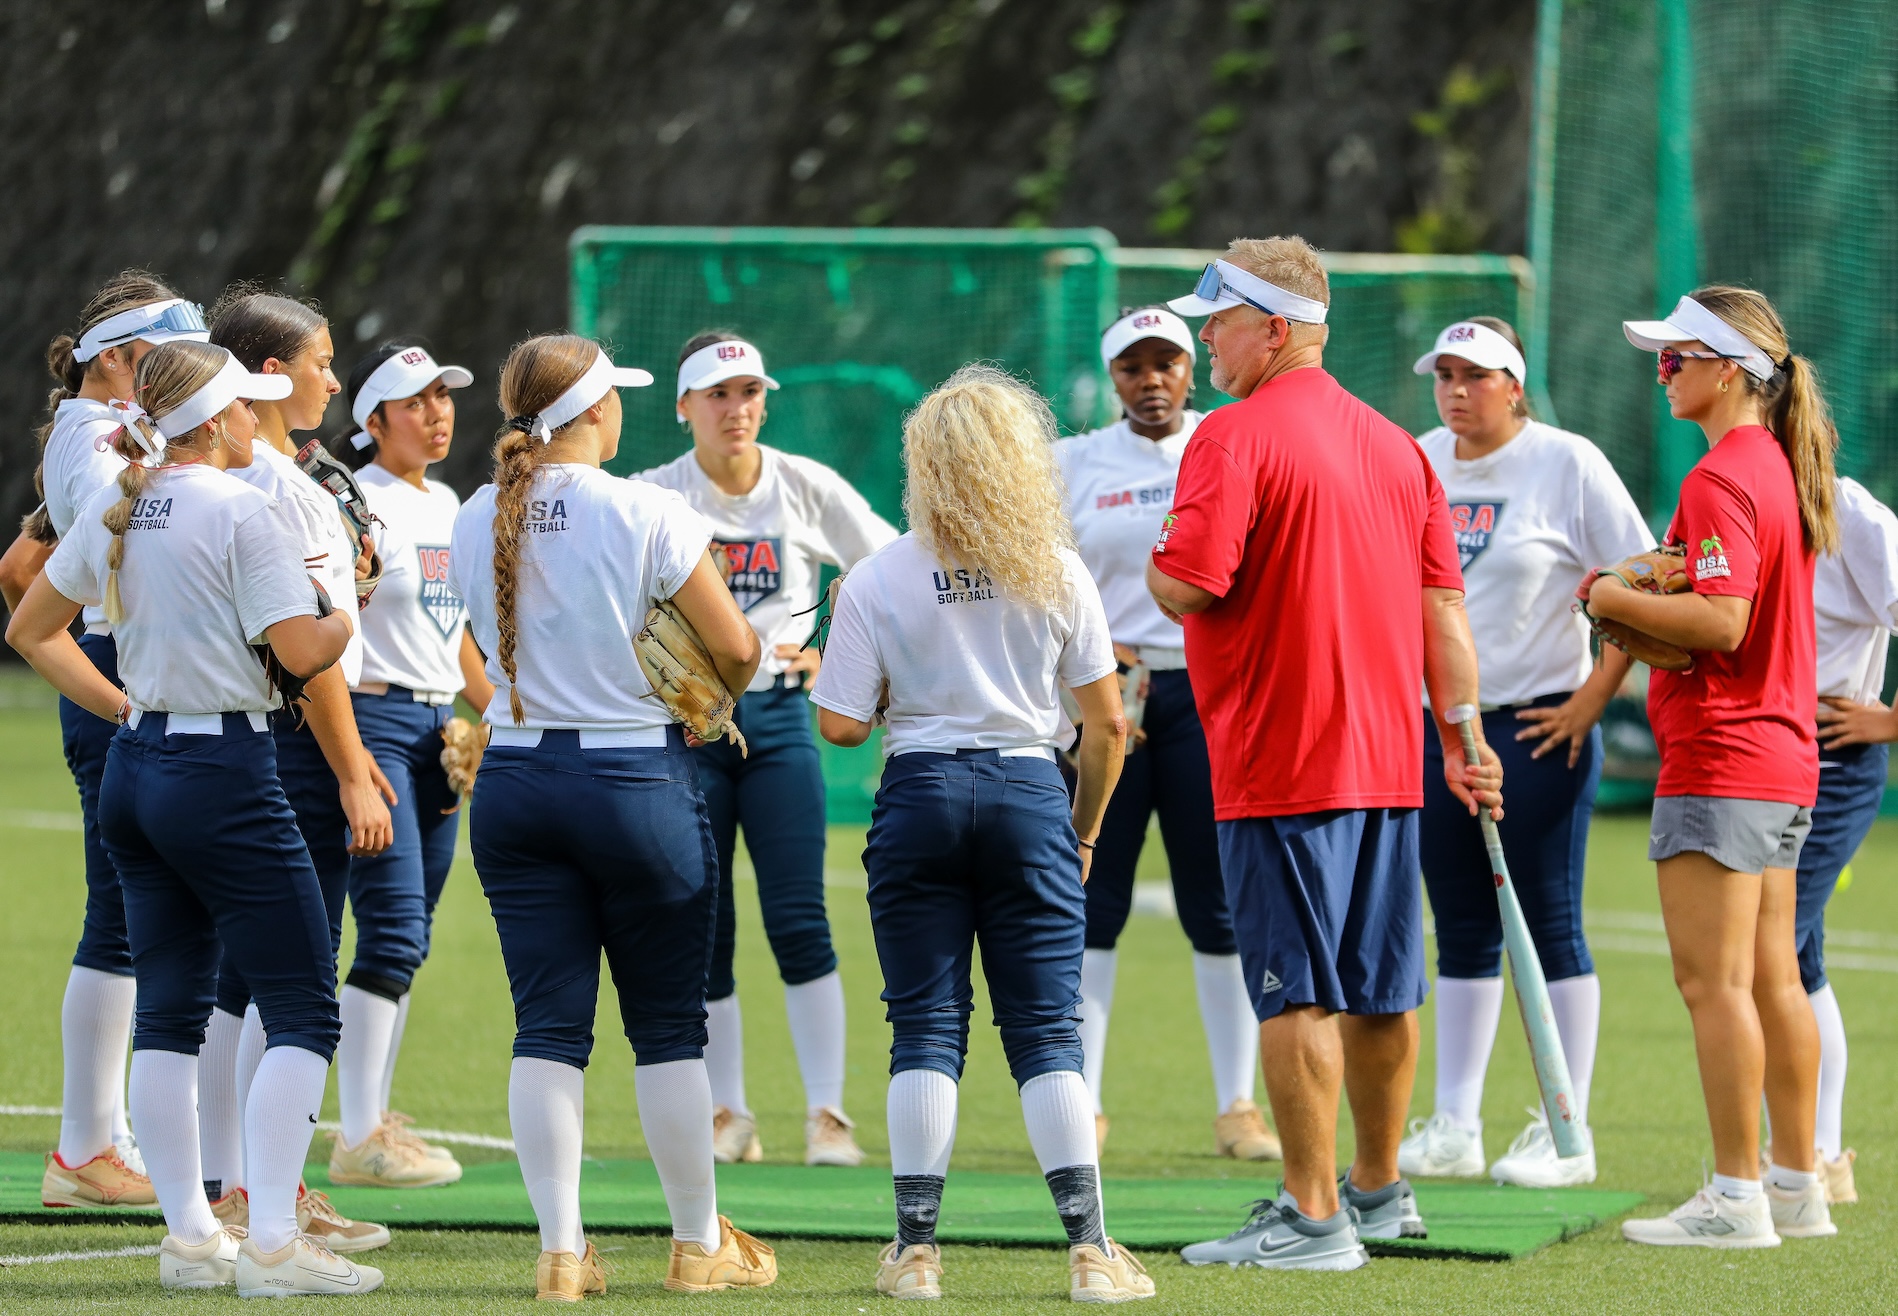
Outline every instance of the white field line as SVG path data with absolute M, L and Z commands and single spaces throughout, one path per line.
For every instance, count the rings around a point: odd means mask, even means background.
M 25 1105 L 0 1105 L 0 1116 L 47 1117 L 58 1117 L 63 1113 L 60 1106 Z
M 155 1256 L 160 1252 L 160 1245 L 152 1244 L 100 1250 L 68 1251 L 39 1254 L 0 1255 L 0 1267 L 14 1267 L 50 1263 Z
M 79 832 L 84 828 L 83 817 L 80 813 L 46 810 L 0 809 L 0 826 L 25 829 Z

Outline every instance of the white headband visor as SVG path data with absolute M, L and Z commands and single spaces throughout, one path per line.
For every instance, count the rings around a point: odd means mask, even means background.
M 1417 375 L 1433 374 L 1440 356 L 1459 357 L 1482 369 L 1507 371 L 1521 384 L 1526 383 L 1526 365 L 1520 352 L 1501 334 L 1486 326 L 1465 321 L 1447 326 L 1438 336 L 1432 350 L 1418 358 L 1413 367 Z
M 1190 362 L 1196 362 L 1195 338 L 1189 326 L 1171 311 L 1150 307 L 1133 311 L 1117 320 L 1104 331 L 1101 343 L 1101 356 L 1104 364 L 1110 364 L 1133 344 L 1146 339 L 1157 339 L 1175 345 L 1185 352 Z
M 86 331 L 73 351 L 74 360 L 81 362 L 89 361 L 107 348 L 142 340 L 153 346 L 173 340 L 209 341 L 209 333 L 200 307 L 180 297 L 136 307 L 107 318 Z
M 473 381 L 472 373 L 460 366 L 438 364 L 424 348 L 406 346 L 380 364 L 367 379 L 352 405 L 351 415 L 359 428 L 366 428 L 367 418 L 386 400 L 410 398 L 418 394 L 439 378 L 450 389 L 469 386 Z
M 248 373 L 235 357 L 226 352 L 225 362 L 215 376 L 177 407 L 155 421 L 158 432 L 169 440 L 185 434 L 221 413 L 238 399 L 281 400 L 293 391 L 292 381 L 285 375 L 263 375 Z
M 680 398 L 688 391 L 706 388 L 732 378 L 754 376 L 761 379 L 768 389 L 779 389 L 779 383 L 766 374 L 762 355 L 756 347 L 744 340 L 729 340 L 708 345 L 687 357 L 679 366 L 675 399 Z
M 1726 321 L 1690 297 L 1684 295 L 1666 319 L 1658 321 L 1624 321 L 1624 333 L 1631 344 L 1643 350 L 1656 352 L 1673 343 L 1698 341 L 1724 356 L 1738 361 L 1748 373 L 1763 381 L 1771 378 L 1777 366 L 1770 356 Z
M 556 430 L 570 422 L 604 398 L 611 389 L 618 387 L 643 387 L 654 383 L 654 375 L 642 369 L 615 366 L 602 350 L 586 372 L 558 398 L 540 413 L 540 419 L 548 431 Z
M 1201 316 L 1242 304 L 1300 323 L 1324 324 L 1328 310 L 1326 304 L 1289 291 L 1221 259 L 1213 262 L 1206 267 L 1193 294 L 1171 300 L 1166 305 L 1182 316 Z

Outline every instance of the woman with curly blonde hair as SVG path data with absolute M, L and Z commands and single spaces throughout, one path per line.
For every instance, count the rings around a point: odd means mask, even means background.
M 879 1259 L 878 1291 L 897 1297 L 939 1297 L 942 1264 L 934 1232 L 956 1127 L 957 1087 L 966 1055 L 972 950 L 979 944 L 1012 1075 L 1019 1085 L 1029 1135 L 1069 1236 L 1071 1297 L 1099 1301 L 1149 1297 L 1154 1285 L 1136 1260 L 1105 1237 L 1092 1115 L 1076 1022 L 1085 925 L 1083 886 L 1105 806 L 1120 772 L 1126 736 L 1115 663 L 1100 595 L 1074 548 L 1051 448 L 1056 429 L 1047 404 L 1021 383 L 988 366 L 961 369 L 919 405 L 904 428 L 908 532 L 857 564 L 838 593 L 824 661 L 812 695 L 828 742 L 861 745 L 882 721 L 886 767 L 865 851 L 869 904 L 894 1035 L 887 1111 L 898 1231 Z M 1058 695 L 1070 686 L 1084 716 L 1072 805 L 1055 761 L 1074 736 Z

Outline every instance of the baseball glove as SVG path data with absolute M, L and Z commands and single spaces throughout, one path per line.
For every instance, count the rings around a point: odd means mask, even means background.
M 269 687 L 280 695 L 282 706 L 286 709 L 307 700 L 307 684 L 311 678 L 297 676 L 284 667 L 269 644 L 265 642 L 251 646 L 264 669 Z M 326 589 L 317 579 L 311 577 L 310 582 L 314 591 L 317 611 L 316 616 L 320 618 L 330 616 L 335 610 Z
M 1661 671 L 1688 671 L 1695 665 L 1692 652 L 1621 622 L 1597 617 L 1587 607 L 1589 592 L 1596 578 L 1611 574 L 1630 589 L 1657 595 L 1686 593 L 1692 589 L 1685 565 L 1685 548 L 1665 547 L 1630 557 L 1615 566 L 1596 568 L 1587 574 L 1577 591 L 1576 610 L 1582 613 L 1597 636 L 1621 649 L 1631 657 Z
M 735 701 L 696 631 L 671 600 L 663 601 L 650 610 L 632 645 L 641 668 L 653 688 L 653 692 L 694 738 L 708 744 L 725 737 L 740 747 L 742 755 L 749 756 L 747 743 L 733 720 Z
M 370 508 L 361 487 L 348 467 L 326 450 L 319 440 L 313 440 L 298 451 L 295 461 L 303 472 L 337 499 L 344 523 L 350 532 L 352 543 L 361 545 L 370 533 L 370 526 L 383 524 Z M 383 574 L 383 565 L 378 552 L 371 543 L 369 575 L 355 581 L 358 608 L 366 607 Z
M 444 748 L 440 755 L 440 762 L 450 785 L 457 795 L 464 797 L 471 792 L 488 740 L 489 732 L 486 724 L 474 724 L 459 716 L 448 718 L 441 731 Z

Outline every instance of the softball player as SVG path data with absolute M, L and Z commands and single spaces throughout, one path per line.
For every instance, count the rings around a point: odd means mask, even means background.
M 1100 850 L 1086 890 L 1087 932 L 1081 983 L 1081 1033 L 1087 1082 L 1095 1113 L 1098 1146 L 1104 1146 L 1108 1125 L 1101 1098 L 1104 1054 L 1116 972 L 1116 945 L 1131 908 L 1135 872 L 1152 815 L 1158 814 L 1180 920 L 1193 949 L 1194 977 L 1214 1076 L 1216 1153 L 1246 1160 L 1276 1159 L 1280 1147 L 1253 1098 L 1259 1035 L 1244 982 L 1221 877 L 1205 740 L 1187 675 L 1181 626 L 1160 613 L 1145 585 L 1146 563 L 1170 506 L 1180 458 L 1201 414 L 1187 408 L 1196 354 L 1191 328 L 1164 307 L 1144 307 L 1124 313 L 1103 334 L 1100 352 L 1126 414 L 1112 426 L 1056 443 L 1055 452 L 1079 553 L 1102 594 L 1117 661 L 1145 686 L 1144 711 L 1120 779 L 1102 822 Z
M 1648 711 L 1661 756 L 1650 845 L 1677 980 L 1692 1020 L 1715 1153 L 1713 1182 L 1665 1218 L 1624 1221 L 1623 1236 L 1637 1243 L 1723 1247 L 1776 1247 L 1781 1238 L 1835 1234 L 1813 1150 L 1819 1046 L 1813 1011 L 1801 983 L 1795 938 L 1797 869 L 1821 778 L 1815 724 L 1814 558 L 1839 543 L 1832 458 L 1838 440 L 1811 365 L 1791 353 L 1781 319 L 1766 298 L 1751 290 L 1713 285 L 1682 298 L 1666 321 L 1628 322 L 1623 330 L 1636 347 L 1659 352 L 1659 372 L 1673 416 L 1701 424 L 1711 448 L 1685 479 L 1667 541 L 1684 547 L 1691 593 L 1639 594 L 1610 572 L 1591 579 L 1586 598 L 1592 613 L 1693 652 L 1691 669 L 1652 673 Z M 1762 1186 L 1757 1129 L 1763 1095 L 1777 1134 Z
M 1584 1125 L 1600 1017 L 1600 987 L 1581 924 L 1587 835 L 1601 769 L 1600 717 L 1631 665 L 1621 650 L 1605 645 L 1601 664 L 1591 663 L 1587 621 L 1573 612 L 1573 582 L 1596 563 L 1613 563 L 1654 546 L 1633 500 L 1603 454 L 1588 440 L 1532 419 L 1524 396 L 1525 364 L 1516 331 L 1500 319 L 1478 317 L 1448 325 L 1414 369 L 1433 378 L 1441 425 L 1418 438 L 1445 490 L 1465 584 L 1464 602 L 1481 667 L 1485 739 L 1497 748 L 1512 787 L 1508 812 L 1498 825 L 1543 971 Z M 1399 1167 L 1405 1175 L 1479 1177 L 1484 1173 L 1481 1096 L 1502 1007 L 1502 928 L 1481 831 L 1443 782 L 1441 744 L 1426 734 L 1421 860 L 1436 928 L 1436 1108 L 1400 1146 Z M 1525 1131 L 1488 1170 L 1498 1182 L 1551 1188 L 1594 1181 L 1594 1151 L 1561 1159 L 1539 1108 Z
M 168 1288 L 205 1288 L 235 1282 L 241 1296 L 366 1292 L 380 1285 L 381 1272 L 344 1261 L 300 1230 L 295 1199 L 338 1031 L 333 960 L 319 882 L 277 778 L 266 714 L 279 701 L 250 643 L 266 644 L 288 673 L 311 676 L 338 660 L 351 633 L 347 615 L 323 614 L 283 508 L 254 487 L 222 475 L 251 461 L 254 420 L 243 399 L 284 398 L 289 381 L 248 373 L 226 350 L 192 341 L 156 347 L 139 363 L 137 395 L 156 426 L 132 411 L 116 442 L 128 464 L 115 487 L 88 500 L 13 619 L 8 637 L 49 680 L 89 713 L 118 723 L 99 793 L 99 826 L 121 880 L 139 1000 L 129 1097 L 168 1232 L 159 1254 L 161 1282 Z M 221 943 L 252 985 L 268 1039 L 245 1113 L 246 1181 L 251 1191 L 248 1231 L 223 1227 L 204 1194 L 195 1114 L 200 1060 Z M 118 644 L 122 692 L 64 632 L 83 605 L 101 607 Z
M 737 828 L 742 825 L 754 867 L 766 931 L 785 986 L 786 1010 L 806 1094 L 806 1164 L 855 1166 L 863 1161 L 843 1106 L 846 1028 L 844 996 L 824 903 L 825 793 L 804 684 L 818 669 L 817 650 L 801 648 L 811 632 L 822 566 L 848 569 L 896 533 L 839 474 L 818 462 L 759 444 L 767 390 L 776 388 L 756 347 L 722 330 L 694 336 L 681 351 L 676 390 L 678 417 L 692 428 L 692 450 L 637 477 L 679 492 L 708 520 L 733 593 L 764 646 L 764 661 L 738 703 L 736 722 L 750 744 L 748 756 L 725 740 L 698 748 L 700 776 L 718 847 L 720 874 L 717 935 L 709 984 L 707 1064 L 713 1083 L 719 1161 L 758 1161 L 763 1153 L 744 1091 L 742 1022 L 734 977 L 735 913 L 732 877 Z
M 744 690 L 758 664 L 758 643 L 712 563 L 709 526 L 675 495 L 600 471 L 618 448 L 622 412 L 615 388 L 651 384 L 645 371 L 616 368 L 593 341 L 565 335 L 534 338 L 513 349 L 501 375 L 500 397 L 509 418 L 495 446 L 494 479 L 461 508 L 451 538 L 449 569 L 497 693 L 487 708 L 492 737 L 474 791 L 471 836 L 476 869 L 494 915 L 514 997 L 517 1026 L 509 1088 L 510 1123 L 543 1243 L 536 1282 L 540 1298 L 575 1300 L 606 1288 L 601 1263 L 582 1231 L 579 1208 L 585 1066 L 590 1054 L 602 951 L 612 972 L 626 1034 L 634 1049 L 641 1124 L 671 1211 L 673 1238 L 666 1288 L 684 1291 L 769 1284 L 777 1277 L 775 1255 L 716 1213 L 712 1100 L 704 1063 L 705 979 L 713 935 L 716 857 L 693 755 L 634 660 L 632 643 L 654 603 L 670 597 L 698 630 L 729 688 Z
M 455 408 L 451 391 L 473 382 L 464 367 L 439 365 L 423 346 L 391 342 L 361 360 L 351 374 L 349 394 L 357 448 L 374 448 L 374 459 L 356 474 L 379 524 L 373 532 L 384 571 L 372 605 L 362 612 L 363 667 L 350 699 L 362 740 L 394 789 L 393 843 L 379 855 L 352 858 L 348 871 L 349 902 L 357 925 L 354 960 L 340 993 L 342 1031 L 337 1064 L 341 1130 L 333 1136 L 330 1182 L 417 1188 L 457 1180 L 461 1169 L 449 1151 L 419 1141 L 388 1106 L 393 1073 L 409 1005 L 410 984 L 428 952 L 432 915 L 454 858 L 460 801 L 442 766 L 443 735 L 456 695 L 466 689 L 472 703 L 482 709 L 493 692 L 464 624 L 464 608 L 448 583 L 448 546 L 460 500 L 448 485 L 426 478 L 428 466 L 446 457 L 454 434 Z
M 1817 558 L 1814 580 L 1819 708 L 1820 774 L 1811 830 L 1798 857 L 1796 935 L 1801 980 L 1811 1002 L 1818 1030 L 1820 1060 L 1815 1126 L 1819 1170 L 1830 1204 L 1858 1201 L 1853 1168 L 1857 1153 L 1843 1146 L 1842 1115 L 1848 1050 L 1842 1014 L 1824 967 L 1824 912 L 1842 872 L 1865 839 L 1878 812 L 1888 777 L 1890 741 L 1898 740 L 1898 716 L 1880 702 L 1891 630 L 1898 622 L 1898 518 L 1856 481 L 1840 478 L 1835 499 L 1840 541 L 1838 552 Z
M 952 1147 L 971 1005 L 970 959 L 977 944 L 1033 1147 L 1070 1240 L 1070 1297 L 1085 1302 L 1152 1297 L 1154 1286 L 1138 1262 L 1105 1236 L 1094 1131 L 1075 1017 L 1086 923 L 1084 884 L 1105 808 L 1122 766 L 1126 734 L 1107 620 L 1098 591 L 1071 545 L 1052 456 L 1054 418 L 1038 395 L 997 370 L 973 365 L 959 371 L 920 404 L 905 426 L 906 510 L 912 530 L 859 563 L 838 594 L 824 663 L 813 692 L 824 738 L 845 747 L 865 743 L 877 721 L 887 721 L 886 766 L 864 854 L 870 908 L 893 1032 L 888 1118 L 898 1235 L 880 1256 L 877 1289 L 894 1297 L 940 1297 L 941 1259 L 934 1232 Z M 1058 694 L 1069 686 L 1084 715 L 1072 804 L 1055 759 L 1074 737 Z
M 213 307 L 210 337 L 253 373 L 288 377 L 292 391 L 256 406 L 258 440 L 252 463 L 232 473 L 284 504 L 302 541 L 306 565 L 353 627 L 351 640 L 339 662 L 311 683 L 306 704 L 276 710 L 271 719 L 280 781 L 317 872 L 329 921 L 332 956 L 339 946 L 350 855 L 378 855 L 392 841 L 389 782 L 363 746 L 348 697 L 348 685 L 361 675 L 362 649 L 357 623 L 356 579 L 368 565 L 366 547 L 355 542 L 333 497 L 295 464 L 293 431 L 316 429 L 339 386 L 331 369 L 333 348 L 327 323 L 320 313 L 298 301 L 238 286 Z M 242 1225 L 247 1201 L 241 1190 L 240 1119 L 262 1044 L 262 1029 L 240 961 L 227 954 L 206 1045 L 204 1100 L 201 1110 L 207 1189 L 221 1218 Z M 305 1193 L 299 1201 L 305 1228 L 339 1251 L 361 1251 L 387 1244 L 388 1232 L 382 1226 L 339 1216 L 321 1193 Z
M 61 1006 L 63 1071 L 60 1143 L 47 1159 L 40 1196 L 47 1206 L 151 1205 L 155 1199 L 125 1117 L 125 1065 L 136 990 L 118 879 L 98 829 L 99 789 L 113 728 L 63 695 L 59 703 L 63 748 L 82 806 L 87 889 L 85 920 Z M 36 482 L 46 501 L 31 517 L 8 560 L 15 568 L 5 580 L 8 608 L 16 608 L 58 540 L 70 532 L 81 506 L 125 471 L 125 459 L 101 447 L 101 440 L 118 430 L 125 416 L 111 405 L 132 398 L 135 365 L 151 348 L 164 342 L 207 337 L 201 312 L 150 275 L 128 270 L 103 286 L 82 312 L 78 339 L 62 334 L 48 346 L 47 363 L 58 385 L 49 400 L 52 418 L 40 433 L 42 459 Z M 79 648 L 108 681 L 118 683 L 116 648 L 110 625 L 98 607 L 85 608 Z

